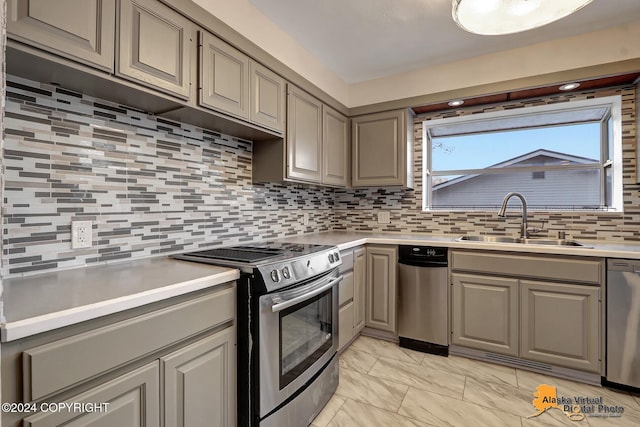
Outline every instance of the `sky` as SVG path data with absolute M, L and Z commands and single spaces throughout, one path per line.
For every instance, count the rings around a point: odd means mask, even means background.
M 434 171 L 462 169 L 477 169 L 487 167 L 539 149 L 544 149 L 598 160 L 600 156 L 600 123 L 589 123 L 569 126 L 559 126 L 512 131 L 462 136 L 458 137 L 444 137 L 434 138 L 434 145 L 432 167 Z M 436 145 L 442 143 L 442 148 Z

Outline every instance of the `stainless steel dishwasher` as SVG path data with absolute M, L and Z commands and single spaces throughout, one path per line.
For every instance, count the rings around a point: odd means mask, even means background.
M 399 246 L 398 272 L 398 330 L 400 346 L 416 350 L 435 354 L 448 355 L 448 299 L 447 248 L 414 246 Z
M 608 259 L 607 264 L 608 269 L 607 280 L 607 335 L 606 376 L 607 382 L 636 388 L 640 388 L 640 260 Z

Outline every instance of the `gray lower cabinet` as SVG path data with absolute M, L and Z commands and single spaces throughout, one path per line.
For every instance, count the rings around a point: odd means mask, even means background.
M 366 252 L 365 248 L 359 248 L 354 250 L 353 255 L 354 292 L 354 300 L 355 304 L 354 311 L 354 333 L 359 334 L 365 326 L 366 289 Z
M 600 372 L 599 355 L 600 342 L 599 337 L 600 318 L 599 287 L 525 280 L 521 280 L 520 285 L 521 298 L 520 309 L 521 320 L 520 343 L 520 355 L 528 359 L 587 371 Z
M 604 260 L 600 258 L 548 256 L 535 254 L 522 254 L 476 251 L 454 250 L 451 254 L 452 267 L 451 280 L 452 301 L 451 312 L 451 325 L 452 344 L 596 374 L 602 374 L 601 354 L 603 349 L 601 288 L 604 281 Z
M 396 246 L 373 245 L 366 245 L 366 296 L 365 325 L 370 328 L 392 333 L 397 333 L 396 311 L 397 281 L 397 261 L 398 255 Z
M 228 328 L 183 348 L 160 359 L 164 380 L 164 425 L 184 427 L 221 427 L 232 426 L 236 424 L 235 388 L 236 384 L 235 328 Z
M 518 279 L 452 273 L 452 335 L 451 342 L 455 344 L 488 351 L 516 356 L 518 355 Z
M 149 427 L 160 426 L 160 407 L 159 364 L 157 360 L 151 363 L 67 400 L 71 404 L 106 404 L 97 407 L 101 410 L 95 410 L 88 406 L 81 410 L 75 410 L 47 411 L 36 414 L 23 420 L 23 426 L 36 427 L 79 426 L 106 427 Z
M 63 57 L 107 71 L 113 71 L 114 63 L 114 53 L 116 0 L 7 0 L 7 32 L 8 38 L 54 53 Z
M 225 427 L 236 425 L 236 363 L 235 284 L 229 283 L 160 302 L 14 341 L 2 344 L 2 401 L 37 405 L 63 402 L 84 403 L 108 403 L 101 411 L 90 406 L 53 411 L 44 410 L 34 414 L 2 413 L 2 427 L 34 426 L 173 427 L 180 426 Z
M 190 94 L 190 75 L 193 28 L 191 22 L 168 7 L 155 0 L 120 0 L 119 17 L 118 52 L 116 67 L 116 74 L 125 78 L 183 99 L 188 99 Z
M 343 279 L 339 288 L 339 350 L 342 350 L 357 337 L 365 326 L 365 273 L 365 254 L 366 252 L 364 248 L 355 248 L 341 251 L 341 257 L 343 261 L 341 268 L 341 272 Z
M 395 186 L 413 188 L 413 114 L 408 110 L 396 110 L 387 112 L 366 115 L 352 118 L 352 176 L 351 183 L 353 187 Z

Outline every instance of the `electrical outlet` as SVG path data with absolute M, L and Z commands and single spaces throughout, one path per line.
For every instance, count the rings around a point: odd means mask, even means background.
M 92 221 L 72 221 L 71 226 L 71 241 L 72 249 L 87 248 L 92 246 Z
M 389 224 L 390 222 L 390 212 L 386 211 L 382 211 L 378 212 L 378 223 L 381 224 Z
M 308 226 L 309 224 L 309 214 L 308 212 L 304 212 L 302 218 L 302 223 L 304 226 Z

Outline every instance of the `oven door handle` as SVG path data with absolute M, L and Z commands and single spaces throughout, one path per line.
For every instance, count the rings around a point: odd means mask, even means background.
M 295 305 L 306 300 L 322 293 L 327 290 L 331 288 L 343 280 L 342 276 L 339 277 L 327 283 L 304 294 L 276 304 L 272 305 L 272 312 L 276 313 Z

